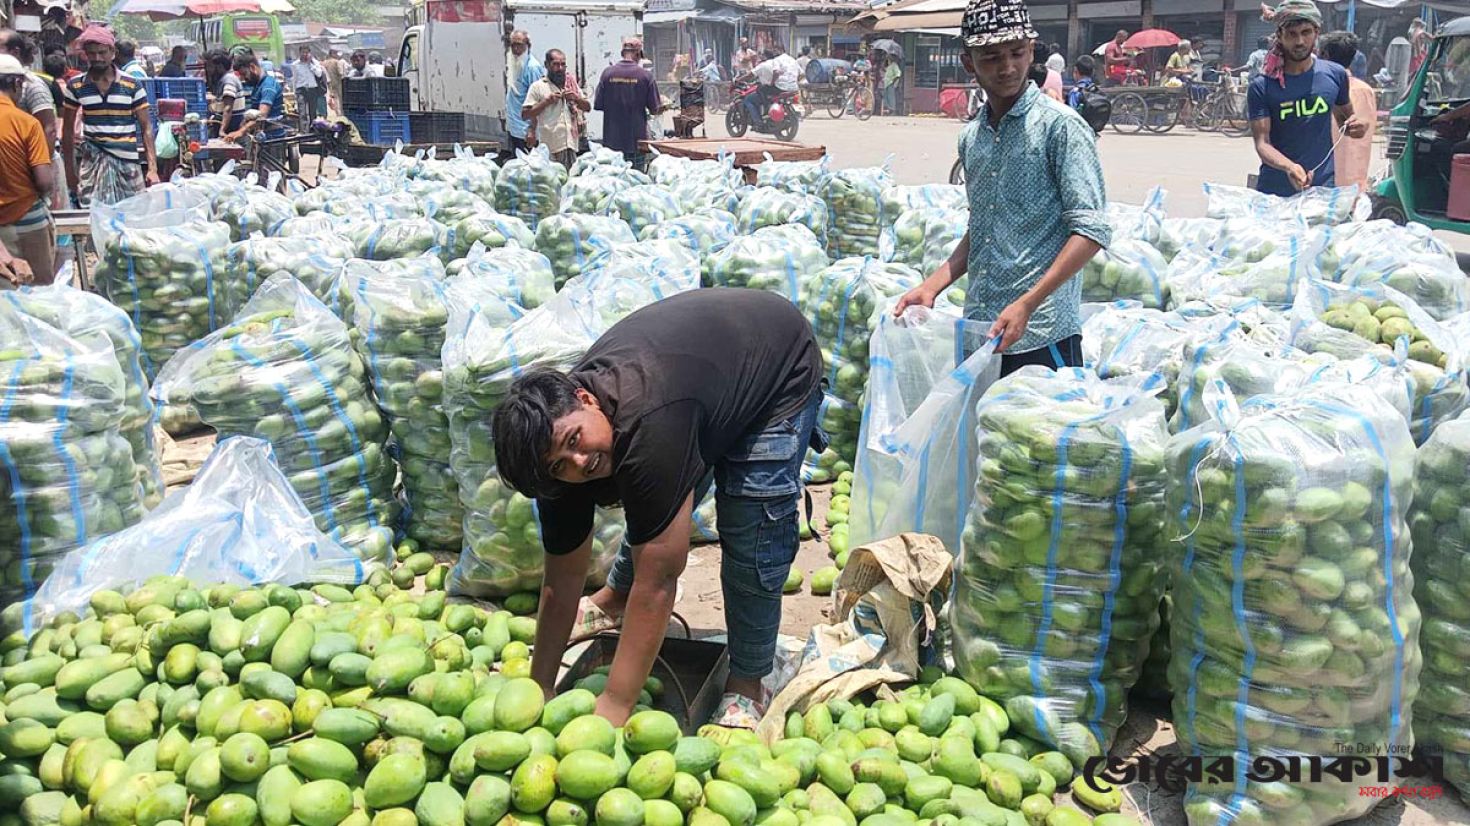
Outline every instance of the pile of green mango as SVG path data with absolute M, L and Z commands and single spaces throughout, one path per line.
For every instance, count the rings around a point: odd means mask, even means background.
M 639 236 L 647 227 L 676 218 L 684 213 L 684 209 L 669 188 L 657 184 L 646 184 L 619 190 L 611 196 L 605 207 L 607 214 L 618 216 L 628 224 L 635 236 Z
M 1334 328 L 1351 332 L 1373 344 L 1382 344 L 1391 348 L 1401 336 L 1409 339 L 1409 358 L 1442 368 L 1446 366 L 1447 357 L 1410 319 L 1406 311 L 1391 301 L 1378 301 L 1371 298 L 1364 297 L 1329 306 L 1320 318 L 1323 322 Z
M 741 731 L 732 736 L 714 769 L 714 776 L 744 787 L 761 813 L 774 806 L 776 813 L 756 815 L 757 824 L 854 826 L 1132 826 L 1138 821 L 1121 813 L 1122 795 L 1116 787 L 1100 793 L 1087 785 L 1078 766 L 1061 753 L 1019 733 L 1013 716 L 964 680 L 926 670 L 929 680 L 870 703 L 841 699 L 812 704 L 803 712 L 789 712 L 781 737 L 768 748 L 745 742 Z M 1099 813 L 1095 818 L 1055 801 L 1058 791 L 1070 791 L 1073 802 Z M 794 809 L 795 817 L 779 814 L 782 808 Z
M 903 264 L 883 263 L 867 256 L 840 259 L 801 284 L 800 307 L 811 325 L 822 352 L 828 387 L 822 426 L 832 443 L 823 457 L 809 452 L 803 474 L 811 482 L 825 482 L 853 466 L 861 424 L 863 397 L 867 389 L 869 342 L 880 316 L 892 300 L 918 285 L 922 279 L 918 272 Z M 836 408 L 847 415 L 834 415 L 831 403 L 841 403 Z
M 1221 784 L 1193 784 L 1186 795 L 1185 810 L 1192 823 L 1332 824 L 1365 814 L 1382 796 L 1361 795 L 1357 781 L 1248 782 L 1239 754 L 1337 755 L 1345 742 L 1360 753 L 1403 754 L 1411 743 L 1410 712 L 1420 682 L 1419 611 L 1411 592 L 1410 535 L 1404 517 L 1413 494 L 1415 449 L 1402 415 L 1354 385 L 1319 383 L 1291 392 L 1259 396 L 1235 408 L 1225 400 L 1212 420 L 1174 437 L 1168 445 L 1170 534 L 1182 545 L 1173 557 L 1170 683 L 1173 690 L 1173 718 L 1182 752 L 1192 756 L 1236 755 L 1236 776 Z
M 845 567 L 849 551 L 850 514 L 854 473 L 850 470 L 843 470 L 837 476 L 831 488 L 831 499 L 825 517 L 828 529 L 828 546 L 836 567 L 840 569 Z
M 766 186 L 758 186 L 743 198 L 736 213 L 738 226 L 742 233 L 748 235 L 763 227 L 803 226 L 810 230 L 826 252 L 830 217 L 826 203 L 816 195 L 793 192 Z
M 296 215 L 295 206 L 290 198 L 263 187 L 241 187 L 238 191 L 220 194 L 212 200 L 212 211 L 215 219 L 229 225 L 232 241 L 238 241 L 248 238 L 252 235 L 268 233 L 279 223 Z
M 1082 300 L 1086 302 L 1106 303 L 1116 300 L 1135 300 L 1152 309 L 1165 309 L 1168 299 L 1168 291 L 1164 279 L 1168 263 L 1154 246 L 1144 241 L 1129 238 L 1117 239 L 1107 248 L 1098 252 L 1082 269 Z
M 1414 501 L 1408 515 L 1412 539 L 1415 595 L 1424 615 L 1420 636 L 1424 665 L 1413 722 L 1416 745 L 1434 750 L 1443 760 L 1445 777 L 1465 795 L 1470 793 L 1470 687 L 1463 678 L 1470 653 L 1470 540 L 1470 508 L 1465 505 L 1470 483 L 1470 415 L 1464 415 L 1439 427 L 1419 451 Z
M 697 207 L 687 214 L 645 227 L 640 234 L 640 240 L 672 239 L 680 241 L 690 247 L 701 259 L 702 277 L 707 286 L 710 282 L 710 256 L 730 243 L 737 236 L 735 216 L 731 213 L 718 207 Z
M 992 385 L 976 406 L 978 464 L 974 497 L 964 531 L 952 612 L 956 669 L 985 695 L 1001 699 L 1018 731 L 1063 753 L 1076 765 L 1105 752 L 1127 713 L 1127 695 L 1137 679 L 1158 621 L 1158 604 L 1164 584 L 1164 450 L 1168 437 L 1162 403 L 1130 379 L 1104 381 L 1085 369 L 1021 368 Z
M 279 271 L 287 271 L 308 287 L 320 300 L 330 301 L 333 281 L 344 263 L 355 255 L 352 244 L 332 231 L 318 235 L 293 237 L 249 236 L 228 246 L 225 251 L 227 277 L 234 283 L 243 284 L 246 301 L 267 277 Z
M 799 304 L 804 282 L 826 268 L 830 262 L 818 238 L 804 225 L 767 226 L 736 238 L 709 258 L 708 265 L 709 279 L 713 286 L 760 289 L 784 294 L 793 304 Z
M 595 259 L 620 244 L 636 242 L 637 236 L 625 221 L 615 215 L 591 215 L 576 213 L 562 213 L 547 216 L 536 228 L 535 249 L 550 260 L 555 276 L 556 289 L 560 290 L 567 281 L 589 269 Z
M 568 179 L 567 170 L 542 151 L 533 151 L 507 162 L 496 178 L 494 186 L 494 207 L 496 211 L 521 218 L 533 231 L 545 217 L 556 213 L 560 205 L 562 187 Z
M 343 235 L 353 244 L 356 257 L 377 261 L 416 257 L 425 253 L 438 253 L 445 261 L 453 259 L 453 244 L 450 227 L 432 218 L 412 217 L 350 223 L 343 230 Z
M 835 260 L 855 256 L 877 257 L 879 250 L 879 244 L 883 221 L 882 195 L 893 185 L 893 176 L 886 167 L 842 168 L 827 176 L 815 192 L 826 204 L 830 218 L 828 241 L 828 255 Z
M 104 335 L 76 339 L 5 302 L 0 304 L 0 392 L 5 400 L 0 418 L 0 608 L 32 596 L 62 556 L 82 544 L 139 522 L 145 511 L 131 444 L 121 435 L 120 426 L 128 415 L 126 381 L 110 343 Z
M 168 364 L 151 391 L 156 401 L 169 402 L 184 397 L 222 439 L 239 433 L 270 441 L 276 461 L 322 530 L 356 551 L 366 560 L 387 560 L 400 507 L 393 491 L 398 470 L 386 449 L 388 426 L 373 400 L 366 365 L 353 348 L 347 327 L 301 283 L 282 272 L 270 277 L 230 325 L 203 339 Z
M 513 216 L 490 213 L 478 213 L 462 219 L 453 225 L 452 240 L 452 252 L 457 257 L 467 257 L 476 243 L 487 249 L 495 249 L 514 244 L 526 249 L 532 248 L 536 237 L 523 220 Z

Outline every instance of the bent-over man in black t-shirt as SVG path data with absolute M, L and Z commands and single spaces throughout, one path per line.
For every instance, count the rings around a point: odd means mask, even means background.
M 825 440 L 816 427 L 822 369 L 821 353 L 806 318 L 781 295 L 753 290 L 703 289 L 675 296 L 637 311 L 608 330 L 569 374 L 540 369 L 518 379 L 494 415 L 493 432 L 500 476 L 523 495 L 536 497 L 547 557 L 531 675 L 550 693 L 574 624 L 582 632 L 623 625 L 625 631 L 596 711 L 618 726 L 630 715 L 662 643 L 688 553 L 692 510 L 714 482 L 722 556 L 721 577 L 732 667 L 716 723 L 753 727 L 762 713 L 761 679 L 771 671 L 781 613 L 781 590 L 797 550 L 800 467 L 807 447 Z M 622 503 L 627 525 L 625 542 L 603 588 L 579 603 L 591 561 L 594 506 Z

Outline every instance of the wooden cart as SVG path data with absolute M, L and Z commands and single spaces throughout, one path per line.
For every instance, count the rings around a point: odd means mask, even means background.
M 1188 84 L 1179 87 L 1157 86 L 1125 86 L 1105 87 L 1100 90 L 1110 101 L 1113 109 L 1108 123 L 1118 133 L 1134 133 L 1144 130 L 1156 133 L 1168 132 L 1181 122 L 1183 107 L 1189 93 Z
M 640 145 L 644 152 L 656 151 L 662 154 L 698 160 L 716 160 L 722 151 L 733 156 L 735 165 L 742 169 L 746 182 L 754 185 L 756 178 L 756 166 L 765 161 L 767 156 L 776 161 L 817 161 L 826 155 L 825 147 L 782 141 L 750 138 L 732 138 L 726 137 L 670 140 L 644 141 Z

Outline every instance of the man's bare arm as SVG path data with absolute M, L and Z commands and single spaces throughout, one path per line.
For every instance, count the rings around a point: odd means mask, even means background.
M 970 235 L 968 229 L 948 258 L 918 286 L 902 296 L 895 306 L 895 315 L 901 315 L 908 306 L 919 306 L 932 307 L 936 298 L 967 273 L 970 247 Z
M 1266 166 L 1285 172 L 1295 188 L 1301 190 L 1311 185 L 1312 174 L 1288 158 L 1270 143 L 1270 118 L 1259 118 L 1251 121 L 1254 146 L 1259 158 Z
M 62 135 L 62 154 L 65 172 L 69 186 L 74 190 L 77 188 L 79 176 L 76 155 L 76 141 L 75 126 L 78 107 L 72 104 L 64 105 L 61 131 Z
M 570 636 L 580 598 L 585 587 L 592 551 L 592 538 L 591 533 L 573 553 L 560 555 L 546 554 L 537 626 L 532 659 L 531 677 L 539 683 L 548 698 L 553 696 L 555 682 Z

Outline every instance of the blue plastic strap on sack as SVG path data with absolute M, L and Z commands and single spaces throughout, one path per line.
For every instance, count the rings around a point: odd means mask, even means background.
M 1128 498 L 1133 458 L 1133 449 L 1124 430 L 1117 428 L 1121 446 L 1121 460 L 1119 485 L 1114 497 L 1114 539 L 1110 553 L 1108 566 L 1109 578 L 1104 598 L 1099 639 L 1089 680 L 1093 693 L 1093 710 L 1088 726 L 1099 743 L 1106 742 L 1101 719 L 1107 704 L 1107 690 L 1100 680 L 1110 645 L 1114 609 L 1118 589 L 1122 580 L 1121 557 L 1127 533 L 1128 513 Z
M 1046 639 L 1053 623 L 1053 593 L 1058 572 L 1057 564 L 1062 533 L 1069 446 L 1077 428 L 1076 422 L 1066 425 L 1059 434 L 1056 470 L 1054 475 L 1055 483 L 1052 496 L 1052 514 L 1044 580 L 1042 584 L 1042 614 L 1036 634 L 1036 642 L 1030 657 L 1028 669 L 1033 691 L 1037 696 L 1044 695 L 1042 664 Z M 1040 704 L 1032 705 L 1036 732 L 1048 740 L 1054 740 L 1054 733 L 1049 730 Z
M 1191 600 L 1192 604 L 1190 626 L 1194 631 L 1192 642 L 1192 652 L 1186 682 L 1186 714 L 1188 739 L 1195 745 L 1194 754 L 1198 755 L 1197 718 L 1198 671 L 1206 655 L 1203 631 L 1200 621 L 1201 601 L 1196 598 Z M 1180 566 L 1181 578 L 1184 582 L 1192 582 L 1197 543 L 1197 529 L 1189 523 L 1195 503 L 1187 496 L 1179 512 L 1179 524 L 1185 528 L 1185 553 Z M 1186 485 L 1198 486 L 1199 465 L 1210 442 L 1208 436 L 1197 440 L 1190 452 Z M 1202 516 L 1202 502 L 1200 508 Z
M 799 288 L 799 282 L 796 270 L 794 258 L 790 249 L 790 245 L 787 244 L 784 256 L 785 262 L 785 270 L 787 282 L 787 295 L 794 305 L 799 302 L 800 293 Z
M 287 341 L 298 350 L 325 393 L 325 398 L 334 415 L 344 426 L 349 438 L 352 453 L 358 467 L 358 482 L 363 492 L 367 504 L 366 515 L 370 527 L 378 527 L 377 515 L 371 506 L 372 500 L 371 488 L 367 478 L 366 458 L 363 451 L 363 443 L 355 425 L 342 407 L 336 389 L 322 372 L 315 358 L 312 354 L 310 345 L 293 333 L 287 336 Z
M 1246 614 L 1244 591 L 1246 580 L 1244 565 L 1247 548 L 1244 532 L 1244 523 L 1247 504 L 1243 455 L 1235 435 L 1231 433 L 1225 439 L 1232 448 L 1234 471 L 1234 498 L 1231 520 L 1231 534 L 1234 540 L 1231 559 L 1232 574 L 1231 593 L 1231 610 L 1243 649 L 1243 661 L 1239 679 L 1234 714 L 1236 741 L 1234 776 L 1234 789 L 1228 805 L 1234 815 L 1239 813 L 1239 801 L 1244 798 L 1247 785 L 1247 773 L 1250 760 L 1250 744 L 1247 729 L 1246 711 L 1250 706 L 1250 690 L 1257 655 Z

